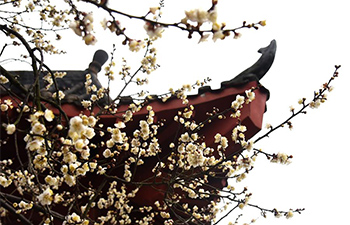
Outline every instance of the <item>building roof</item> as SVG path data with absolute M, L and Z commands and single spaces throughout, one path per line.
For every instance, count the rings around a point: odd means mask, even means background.
M 82 100 L 89 100 L 92 94 L 86 94 L 85 83 L 87 74 L 91 74 L 92 83 L 96 85 L 97 89 L 101 88 L 102 86 L 97 77 L 97 75 L 101 68 L 108 58 L 108 56 L 106 52 L 102 50 L 98 50 L 94 55 L 93 59 L 86 70 L 62 70 L 52 72 L 65 72 L 66 74 L 62 79 L 56 79 L 58 89 L 65 93 L 65 97 L 62 101 L 62 103 L 73 103 L 80 106 Z M 239 87 L 243 86 L 249 82 L 255 80 L 260 80 L 269 70 L 274 60 L 276 49 L 276 41 L 272 40 L 270 44 L 265 48 L 261 48 L 258 52 L 262 54 L 260 58 L 251 66 L 230 80 L 222 81 L 220 89 L 212 90 L 210 86 L 206 86 L 199 88 L 197 95 L 202 95 L 209 92 L 212 93 L 218 93 L 229 87 Z M 27 89 L 34 83 L 34 76 L 33 71 L 9 71 L 19 82 L 21 84 Z M 44 87 L 48 84 L 43 78 L 47 73 L 41 73 L 39 81 L 42 88 L 42 95 L 49 98 L 57 90 L 54 84 L 46 91 Z M 20 87 L 10 82 L 1 88 L 1 96 L 8 95 L 7 90 L 10 90 L 20 96 L 25 94 Z M 124 96 L 119 98 L 122 104 L 129 104 L 133 102 L 133 98 L 130 96 Z M 108 103 L 108 98 L 105 97 L 99 101 L 99 104 L 104 105 Z M 159 99 L 159 96 L 153 94 L 152 99 L 154 100 Z M 267 89 L 263 88 L 267 93 L 269 93 Z

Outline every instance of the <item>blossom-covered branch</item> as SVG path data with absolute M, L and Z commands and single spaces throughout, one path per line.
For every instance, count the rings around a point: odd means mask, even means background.
M 291 119 L 304 113 L 307 107 L 316 108 L 327 99 L 324 92 L 333 90 L 329 83 L 338 75 L 339 65 L 330 80 L 317 92 L 308 104 L 304 98 L 299 101 L 301 109 L 297 111 L 292 107 L 292 115 L 275 127 L 269 127 L 269 131 L 253 141 L 253 136 L 262 128 L 251 124 L 252 116 L 258 116 L 261 122 L 268 93 L 257 80 L 250 80 L 238 87 L 233 84 L 228 87 L 230 93 L 218 100 L 218 96 L 226 91 L 205 91 L 195 99 L 186 93 L 196 87 L 200 87 L 209 82 L 210 77 L 192 85 L 185 85 L 176 90 L 172 89 L 164 95 L 149 95 L 143 91 L 138 92 L 137 97 L 121 95 L 132 82 L 140 86 L 148 83 L 148 78 L 138 78 L 139 73 L 149 74 L 158 68 L 157 51 L 152 45 L 157 39 L 161 38 L 165 28 L 173 27 L 189 33 L 189 38 L 196 32 L 202 42 L 211 36 L 214 41 L 225 38 L 232 34 L 235 39 L 240 36 L 239 29 L 265 26 L 265 21 L 243 25 L 237 28 L 227 29 L 225 24 L 217 21 L 217 1 L 213 0 L 209 10 L 190 9 L 179 22 L 169 23 L 160 22 L 160 11 L 164 4 L 162 0 L 159 7 L 152 7 L 142 16 L 136 16 L 111 8 L 105 0 L 100 1 L 84 0 L 83 3 L 91 4 L 107 12 L 109 19 L 102 20 L 102 27 L 125 38 L 122 43 L 135 53 L 144 48 L 143 58 L 133 73 L 125 58 L 120 69 L 115 66 L 113 49 L 112 58 L 104 71 L 108 81 L 108 88 L 98 87 L 94 81 L 100 68 L 94 68 L 99 62 L 93 61 L 87 73 L 82 73 L 83 81 L 73 88 L 59 87 L 57 80 L 66 77 L 66 72 L 54 72 L 44 62 L 45 52 L 58 53 L 42 32 L 48 32 L 50 27 L 56 32 L 69 27 L 89 45 L 94 44 L 97 40 L 94 34 L 94 13 L 82 11 L 76 0 L 62 1 L 62 11 L 53 6 L 50 1 L 11 1 L 3 0 L 0 5 L 9 7 L 13 12 L 0 11 L 0 30 L 14 45 L 24 46 L 31 66 L 32 81 L 29 85 L 19 82 L 13 74 L 0 64 L 0 85 L 1 89 L 0 114 L 1 118 L 0 203 L 0 219 L 5 224 L 12 224 L 18 221 L 25 224 L 174 224 L 208 224 L 221 221 L 229 215 L 247 207 L 257 208 L 264 217 L 269 213 L 277 217 L 291 218 L 294 213 L 300 213 L 304 209 L 277 210 L 250 203 L 251 195 L 246 187 L 240 190 L 230 181 L 242 182 L 254 168 L 254 162 L 259 155 L 263 154 L 272 162 L 288 164 L 292 156 L 282 153 L 266 153 L 256 146 L 259 141 L 283 126 L 292 127 Z M 128 36 L 118 20 L 118 15 L 143 21 L 148 38 L 133 38 Z M 77 98 L 79 106 L 71 104 L 64 95 L 78 89 L 83 91 L 83 99 Z M 112 82 L 118 75 L 123 84 L 116 97 L 111 94 Z M 28 25 L 25 16 L 33 14 L 38 15 L 41 27 Z M 219 213 L 222 202 L 227 202 L 223 209 L 232 208 L 220 218 Z M 203 108 L 205 98 L 213 99 Z M 208 23 L 212 29 L 202 28 Z

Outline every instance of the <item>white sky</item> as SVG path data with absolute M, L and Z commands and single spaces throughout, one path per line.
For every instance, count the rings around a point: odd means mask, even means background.
M 349 82 L 349 66 L 350 36 L 347 30 L 348 12 L 347 1 L 339 0 L 326 1 L 322 0 L 296 1 L 252 0 L 239 1 L 227 0 L 219 0 L 218 8 L 219 14 L 219 21 L 226 22 L 228 28 L 240 26 L 243 20 L 254 22 L 267 19 L 267 26 L 256 31 L 247 29 L 241 30 L 242 38 L 234 41 L 231 36 L 225 41 L 218 40 L 214 45 L 211 40 L 205 43 L 197 44 L 198 36 L 188 41 L 186 33 L 174 28 L 165 31 L 162 39 L 155 43 L 158 50 L 158 58 L 161 68 L 155 73 L 149 76 L 151 93 L 163 93 L 170 87 L 178 87 L 185 83 L 192 83 L 210 76 L 213 80 L 211 87 L 219 89 L 220 82 L 230 79 L 254 63 L 261 56 L 256 50 L 269 44 L 272 39 L 277 39 L 277 54 L 273 66 L 261 82 L 271 93 L 263 123 L 277 124 L 290 115 L 289 106 L 293 105 L 298 109 L 297 102 L 299 98 L 305 97 L 310 100 L 317 89 L 331 77 L 335 64 L 341 64 L 340 77 L 334 81 L 335 90 L 329 94 L 329 100 L 318 109 L 308 110 L 308 114 L 299 116 L 293 121 L 294 129 L 290 132 L 288 128 L 276 132 L 256 146 L 268 152 L 285 152 L 294 156 L 293 163 L 287 166 L 269 163 L 261 156 L 255 165 L 255 168 L 243 182 L 253 194 L 251 202 L 267 208 L 285 210 L 292 208 L 307 208 L 302 214 L 288 220 L 283 218 L 276 219 L 271 215 L 266 219 L 261 218 L 255 223 L 260 225 L 311 224 L 345 224 L 348 220 L 348 205 L 350 201 L 350 183 L 348 179 L 350 150 L 346 143 L 349 123 L 346 93 Z M 98 41 L 95 46 L 87 47 L 79 43 L 79 38 L 73 35 L 63 40 L 68 50 L 68 55 L 61 57 L 46 57 L 46 63 L 54 69 L 70 69 L 81 70 L 87 67 L 95 50 L 102 48 L 110 53 L 112 44 L 117 43 L 116 62 L 120 63 L 123 56 L 128 60 L 130 66 L 136 69 L 143 54 L 129 53 L 127 47 L 120 44 L 123 39 L 113 36 L 97 34 Z M 182 0 L 174 1 L 165 0 L 162 21 L 175 23 L 184 17 L 184 10 L 199 8 L 207 9 L 211 5 L 211 0 L 186 1 Z M 159 1 L 131 1 L 113 0 L 119 4 L 120 10 L 124 9 L 133 14 L 142 15 L 147 11 L 149 6 L 156 6 Z M 121 17 L 131 37 L 143 39 L 145 34 L 142 23 Z M 259 217 L 259 210 L 235 212 L 230 218 L 233 222 L 238 214 L 247 212 L 247 216 L 240 218 L 239 223 L 249 222 L 251 219 Z M 126 25 L 131 22 L 136 26 L 135 32 Z M 16 63 L 5 65 L 11 67 Z

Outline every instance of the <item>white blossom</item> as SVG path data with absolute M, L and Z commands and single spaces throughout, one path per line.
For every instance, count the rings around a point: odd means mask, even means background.
M 104 149 L 103 156 L 106 158 L 108 158 L 112 156 L 112 151 L 111 153 L 110 149 L 106 149 L 105 151 Z
M 52 203 L 53 199 L 53 191 L 48 187 L 47 187 L 44 192 L 39 195 L 38 197 L 38 201 L 39 201 L 41 205 L 50 205 Z
M 0 84 L 4 84 L 8 83 L 9 80 L 4 76 L 2 75 L 0 75 Z
M 6 130 L 8 135 L 12 135 L 16 130 L 16 126 L 13 124 L 9 124 L 6 126 Z
M 44 115 L 45 119 L 49 122 L 51 122 L 54 118 L 55 117 L 52 111 L 48 109 L 46 109 L 44 113 Z
M 255 93 L 254 92 L 250 90 L 246 90 L 245 92 L 247 97 L 247 103 L 248 103 L 254 100 L 255 98 Z
M 11 179 L 7 179 L 6 177 L 0 175 L 0 185 L 5 188 L 9 186 L 12 182 L 12 180 Z
M 145 47 L 145 43 L 144 42 L 140 40 L 136 40 L 132 39 L 131 41 L 130 39 L 128 43 L 130 51 L 134 52 L 138 52 L 140 49 Z
M 293 217 L 293 211 L 291 210 L 290 209 L 286 215 L 287 220 L 288 219 Z
M 205 157 L 203 156 L 203 152 L 199 150 L 198 150 L 191 153 L 187 154 L 187 160 L 190 166 L 194 167 L 194 168 L 199 166 L 203 166 L 204 160 L 205 162 Z

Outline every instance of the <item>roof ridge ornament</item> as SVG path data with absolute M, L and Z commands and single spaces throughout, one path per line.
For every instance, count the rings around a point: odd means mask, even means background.
M 277 47 L 276 40 L 273 39 L 267 47 L 261 48 L 257 51 L 262 54 L 260 58 L 253 65 L 242 72 L 232 79 L 228 81 L 225 81 L 221 83 L 221 88 L 223 88 L 231 86 L 243 85 L 253 80 L 260 80 L 268 71 L 272 65 L 274 61 L 276 51 Z
M 93 60 L 89 65 L 89 70 L 96 74 L 101 71 L 101 68 L 108 59 L 108 54 L 103 50 L 98 50 L 94 53 Z

